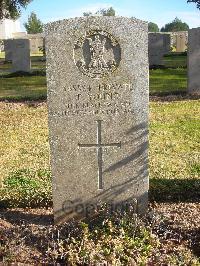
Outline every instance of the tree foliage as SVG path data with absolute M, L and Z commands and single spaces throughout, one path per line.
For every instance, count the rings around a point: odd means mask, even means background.
M 200 0 L 189 0 L 186 2 L 191 3 L 196 3 L 197 4 L 197 8 L 200 9 Z
M 152 22 L 149 22 L 148 25 L 148 31 L 151 32 L 159 32 L 159 28 L 157 24 Z
M 36 14 L 33 11 L 30 16 L 28 18 L 28 22 L 24 23 L 24 27 L 25 27 L 28 34 L 34 34 L 43 32 L 43 23 L 38 19 Z
M 32 0 L 0 0 L 0 20 L 4 18 L 7 18 L 16 19 L 20 16 L 21 10 L 21 8 L 25 8 Z
M 161 32 L 171 32 L 184 31 L 188 31 L 189 29 L 189 27 L 187 23 L 183 22 L 179 19 L 176 17 L 173 21 L 167 24 L 163 27 L 161 28 Z
M 99 16 L 97 15 L 104 16 L 115 16 L 115 12 L 116 13 L 113 7 L 109 7 L 111 8 L 105 9 L 106 8 L 101 9 L 100 8 L 97 12 L 93 13 L 89 11 L 90 12 L 85 12 L 84 11 L 83 16 Z

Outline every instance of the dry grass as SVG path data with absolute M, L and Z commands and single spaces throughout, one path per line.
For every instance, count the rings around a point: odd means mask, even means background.
M 150 158 L 151 178 L 163 178 L 167 179 L 174 178 L 183 179 L 194 178 L 198 178 L 200 173 L 199 171 L 200 153 L 200 120 L 199 116 L 200 110 L 200 103 L 197 99 L 192 101 L 167 102 L 161 103 L 157 102 L 151 103 L 150 108 Z
M 0 168 L 1 178 L 5 178 L 7 176 L 12 172 L 21 169 L 49 169 L 49 153 L 48 134 L 47 115 L 47 111 L 46 104 L 35 103 L 31 104 L 31 102 L 27 103 L 6 103 L 0 102 L 0 133 L 1 137 L 0 146 L 0 153 L 1 161 Z
M 150 172 L 151 178 L 168 179 L 191 179 L 199 177 L 200 123 L 199 124 L 200 103 L 198 100 L 177 102 L 151 102 L 150 107 Z M 6 103 L 0 102 L 0 131 L 1 139 L 0 143 L 1 157 L 1 165 L 0 171 L 3 178 L 9 175 L 10 172 L 22 169 L 49 169 L 49 149 L 48 138 L 47 109 L 45 103 Z

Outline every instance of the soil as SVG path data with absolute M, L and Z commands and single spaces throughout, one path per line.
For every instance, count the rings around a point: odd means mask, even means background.
M 7 254 L 8 258 L 13 262 L 17 263 L 12 265 L 23 265 L 16 262 L 18 262 L 27 264 L 27 258 L 30 263 L 48 263 L 44 258 L 45 251 L 48 247 L 47 243 L 56 231 L 57 226 L 54 226 L 53 219 L 53 211 L 51 208 L 47 209 L 25 209 L 18 208 L 14 209 L 0 210 L 0 239 L 4 246 L 9 246 L 8 250 L 12 250 L 12 254 Z M 144 219 L 147 225 L 152 231 L 152 233 L 158 237 L 163 246 L 163 254 L 185 249 L 197 258 L 200 258 L 200 200 L 199 202 L 169 203 L 150 203 L 149 210 L 147 217 Z M 0 249 L 0 262 L 3 257 Z

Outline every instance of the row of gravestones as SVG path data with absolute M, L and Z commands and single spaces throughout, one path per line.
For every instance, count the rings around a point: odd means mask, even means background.
M 30 41 L 27 39 L 12 39 L 4 41 L 5 61 L 12 61 L 12 72 L 22 71 L 27 72 L 31 71 L 30 48 Z M 200 44 L 195 38 L 199 39 L 200 33 L 200 28 L 189 30 L 189 38 L 188 61 L 188 90 L 190 94 L 199 94 L 199 89 L 198 85 L 200 76 L 199 75 L 199 58 Z M 170 53 L 170 49 L 171 41 L 170 34 L 150 33 L 148 35 L 148 46 L 149 64 L 152 68 L 152 66 L 159 66 L 163 65 L 163 55 Z
M 163 65 L 163 55 L 166 54 L 170 53 L 171 45 L 171 34 L 149 33 L 149 62 L 150 66 L 154 66 Z M 5 59 L 5 61 L 12 61 L 12 54 L 14 54 L 16 50 L 17 49 L 21 49 L 23 45 L 22 42 L 24 42 L 24 49 L 27 50 L 28 48 L 28 40 L 20 39 L 10 39 L 4 41 Z M 42 47 L 44 46 L 43 42 L 43 38 L 34 38 L 30 40 L 30 48 L 31 52 L 36 52 L 39 48 L 37 47 Z M 180 51 L 184 51 L 185 47 L 185 42 L 180 41 L 179 48 Z M 23 67 L 23 69 L 20 69 L 22 71 L 29 71 L 30 67 L 29 63 L 27 58 L 27 69 Z M 16 68 L 14 65 L 13 70 L 14 72 Z M 20 67 L 19 63 L 18 66 L 17 71 Z
M 148 35 L 148 23 L 139 20 L 120 17 L 85 17 L 54 22 L 47 25 L 45 29 L 46 41 L 49 131 L 51 154 L 51 166 L 53 185 L 53 197 L 55 222 L 59 223 L 74 218 L 81 218 L 97 214 L 103 203 L 107 203 L 107 210 L 111 213 L 117 211 L 135 211 L 142 214 L 147 210 L 148 200 L 148 114 L 149 92 Z M 195 91 L 199 93 L 200 49 L 200 28 L 189 31 L 190 46 L 189 51 L 189 81 Z M 162 44 L 162 53 L 168 49 L 168 37 L 163 35 L 163 42 L 167 43 L 164 49 Z
M 188 68 L 188 90 L 189 94 L 194 95 L 200 95 L 200 74 L 199 76 L 200 70 L 200 28 L 195 28 L 197 29 L 193 29 L 189 30 L 188 35 L 188 57 L 187 55 L 188 64 L 187 62 Z M 151 33 L 148 35 L 149 41 L 149 50 L 148 48 L 149 56 L 149 63 L 150 67 L 155 66 L 162 66 L 163 64 L 163 57 L 164 55 L 169 53 L 170 51 L 170 34 L 163 34 Z M 179 45 L 179 50 L 184 49 L 185 45 L 185 39 L 181 37 Z M 178 38 L 180 37 L 179 35 Z

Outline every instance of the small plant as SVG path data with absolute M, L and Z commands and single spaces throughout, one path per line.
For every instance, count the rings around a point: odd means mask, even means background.
M 32 207 L 47 206 L 51 205 L 51 190 L 50 171 L 41 169 L 36 171 L 25 169 L 11 173 L 3 182 L 3 187 L 0 191 L 1 196 L 0 207 Z
M 64 237 L 64 236 L 57 238 L 56 243 L 50 244 L 46 255 L 52 259 L 55 262 L 61 261 L 67 265 L 96 265 L 108 263 L 104 265 L 146 265 L 153 252 L 159 245 L 159 241 L 151 234 L 150 230 L 146 229 L 136 215 L 114 215 L 111 217 L 105 217 L 102 223 L 95 226 L 83 222 L 79 224 L 79 234 Z

